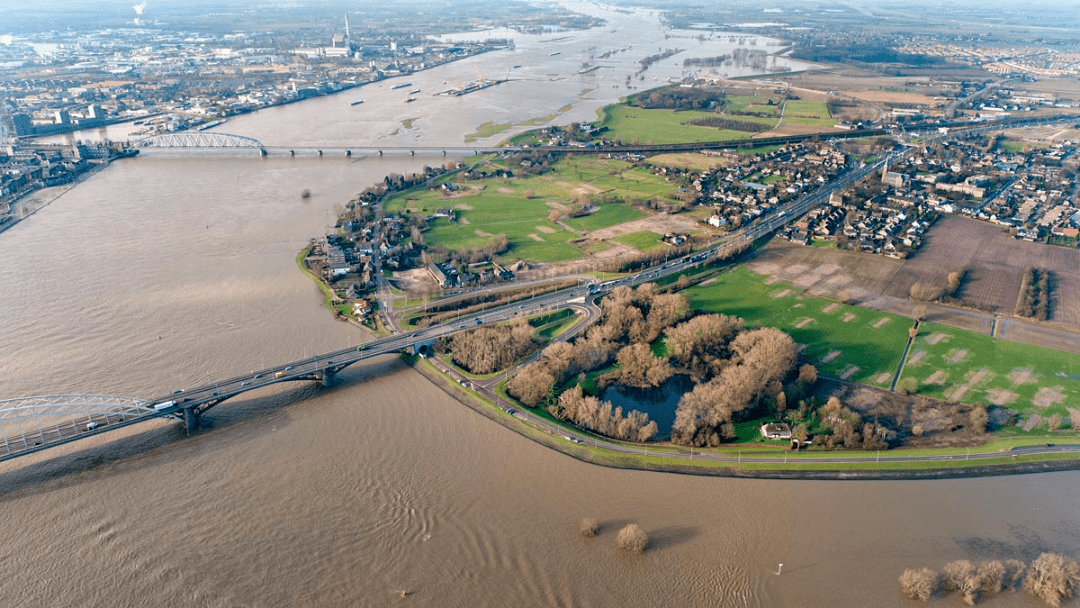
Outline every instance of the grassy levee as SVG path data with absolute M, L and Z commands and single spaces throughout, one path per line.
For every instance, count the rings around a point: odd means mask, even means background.
M 304 262 L 305 259 L 311 251 L 311 247 L 307 247 L 299 252 L 296 258 L 296 263 L 299 269 L 314 282 L 322 293 L 324 297 L 323 305 L 332 312 L 337 311 L 333 303 L 334 299 L 334 295 L 324 281 L 309 269 Z
M 610 449 L 622 445 L 631 445 L 638 449 L 645 449 L 642 445 L 625 444 L 607 439 L 590 438 L 583 443 L 570 443 L 558 431 L 552 433 L 510 415 L 491 401 L 461 386 L 426 360 L 415 357 L 405 357 L 413 366 L 447 392 L 475 411 L 541 444 L 583 461 L 608 467 L 716 476 L 749 477 L 847 479 L 898 479 L 983 476 L 1080 468 L 1080 454 L 1003 455 L 996 458 L 974 461 L 959 458 L 932 462 L 878 462 L 874 453 L 822 452 L 818 454 L 771 452 L 776 462 L 738 462 L 737 450 L 732 447 L 709 450 L 693 450 L 697 459 L 691 459 L 689 453 L 671 445 L 648 445 L 649 454 L 626 454 Z M 555 425 L 558 430 L 581 432 L 555 419 L 541 409 L 521 408 Z M 851 457 L 856 454 L 865 457 L 865 462 L 841 463 L 815 462 L 815 458 Z M 737 461 L 702 460 L 701 455 L 722 454 Z M 741 457 L 760 457 L 762 453 L 741 449 Z M 942 451 L 946 456 L 957 450 Z

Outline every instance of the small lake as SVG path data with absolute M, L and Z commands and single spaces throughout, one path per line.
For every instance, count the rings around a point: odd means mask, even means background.
M 695 385 L 687 375 L 676 375 L 657 388 L 641 389 L 613 385 L 601 391 L 598 397 L 603 401 L 609 401 L 615 406 L 621 406 L 624 412 L 638 410 L 648 414 L 649 418 L 657 423 L 658 431 L 655 440 L 665 440 L 669 438 L 675 417 L 675 412 L 679 401 L 684 394 L 692 390 Z

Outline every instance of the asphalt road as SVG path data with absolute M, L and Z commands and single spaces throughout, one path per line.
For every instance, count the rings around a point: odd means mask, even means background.
M 152 400 L 145 416 L 121 421 L 90 417 L 86 421 L 52 429 L 41 429 L 39 441 L 7 457 L 13 457 L 133 424 L 150 418 L 168 416 L 181 417 L 184 410 L 193 408 L 203 411 L 233 396 L 282 382 L 305 380 L 321 380 L 352 364 L 373 357 L 402 351 L 484 324 L 496 323 L 570 306 L 585 317 L 569 335 L 588 327 L 598 312 L 593 300 L 621 285 L 633 286 L 675 274 L 718 257 L 774 231 L 827 200 L 832 192 L 848 187 L 891 162 L 901 159 L 916 148 L 891 152 L 875 162 L 848 171 L 831 182 L 801 196 L 749 227 L 732 233 L 708 248 L 616 280 L 579 286 L 491 309 L 450 322 L 387 337 L 360 346 L 318 355 L 197 387 L 181 388 Z M 1003 453 L 977 453 L 961 456 L 886 456 L 882 462 L 935 462 L 997 458 Z M 1013 450 L 1007 454 L 1034 454 L 1080 451 L 1080 446 L 1037 446 Z M 732 457 L 686 451 L 665 455 L 678 458 L 732 461 Z M 557 436 L 566 432 L 528 413 L 519 411 L 516 415 Z M 1008 123 L 994 122 L 954 132 L 950 136 L 1003 129 Z M 646 454 L 649 448 L 609 443 L 607 449 L 626 454 Z M 488 384 L 474 387 L 483 395 L 504 407 L 511 407 L 502 402 Z M 380 276 L 378 288 L 381 298 L 388 306 L 392 297 L 384 278 Z M 839 458 L 815 459 L 814 462 L 837 463 L 867 462 L 865 458 Z M 588 437 L 571 433 L 563 436 L 567 441 L 584 442 Z M 775 458 L 748 458 L 745 462 L 776 462 Z M 1062 117 L 1038 122 L 1076 121 L 1076 117 Z M 399 329 L 391 313 L 386 319 L 392 329 Z M 86 428 L 92 422 L 99 423 L 95 428 Z

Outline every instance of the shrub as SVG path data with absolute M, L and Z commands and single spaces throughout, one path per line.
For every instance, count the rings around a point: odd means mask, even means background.
M 580 529 L 580 533 L 583 538 L 593 538 L 599 533 L 599 522 L 593 518 L 586 518 L 581 520 Z
M 616 539 L 616 548 L 629 554 L 640 554 L 644 552 L 648 543 L 648 537 L 644 530 L 636 524 L 629 524 L 620 530 Z

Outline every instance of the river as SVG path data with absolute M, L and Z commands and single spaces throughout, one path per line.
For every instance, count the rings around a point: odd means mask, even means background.
M 392 356 L 345 370 L 329 390 L 303 383 L 244 395 L 210 411 L 200 432 L 188 438 L 178 425 L 159 421 L 0 465 L 2 605 L 63 607 L 232 606 L 905 606 L 895 580 L 905 566 L 939 566 L 953 558 L 1032 557 L 1044 549 L 1080 554 L 1080 492 L 1073 473 L 932 482 L 792 482 L 706 478 L 600 468 L 550 451 L 464 408 Z M 320 308 L 321 295 L 294 265 L 295 253 L 333 224 L 333 207 L 385 175 L 443 161 L 441 157 L 331 158 L 146 154 L 114 163 L 0 237 L 0 398 L 66 392 L 152 396 L 369 339 Z M 609 13 L 609 26 L 550 43 L 558 35 L 516 36 L 517 48 L 407 77 L 426 92 L 479 70 L 494 78 L 507 68 L 565 75 L 564 81 L 508 83 L 461 98 L 429 97 L 407 105 L 390 82 L 232 119 L 221 130 L 284 145 L 367 142 L 454 144 L 483 121 L 522 121 L 574 105 L 559 121 L 585 118 L 626 90 L 581 94 L 589 75 L 574 75 L 583 53 L 628 47 L 639 35 L 664 37 L 654 15 Z M 614 533 L 629 521 L 639 523 L 653 539 L 645 556 L 629 559 L 613 550 Z M 637 70 L 637 61 L 671 42 L 621 53 L 606 82 Z M 681 55 L 648 70 L 661 81 L 681 71 Z M 585 516 L 601 520 L 600 537 L 586 541 L 576 531 Z M 1036 605 L 1023 594 L 1009 594 L 980 605 Z M 412 131 L 399 123 L 416 117 Z

